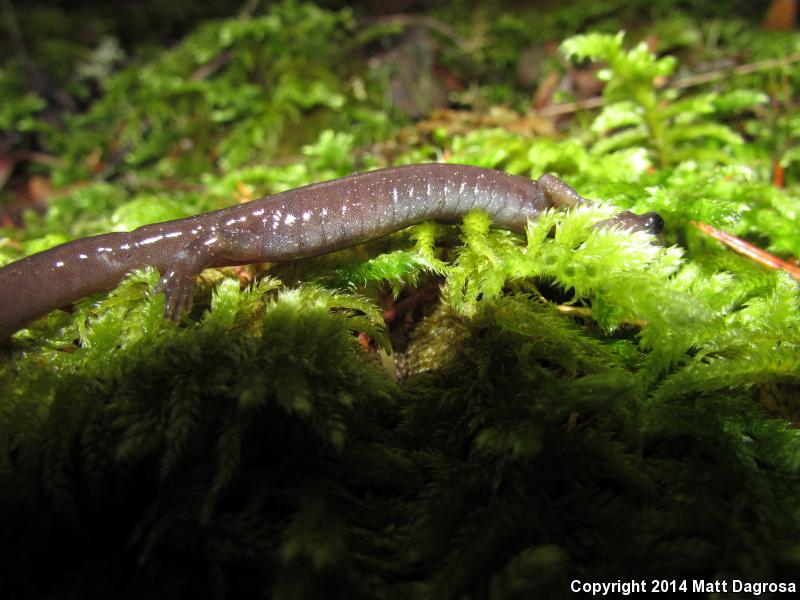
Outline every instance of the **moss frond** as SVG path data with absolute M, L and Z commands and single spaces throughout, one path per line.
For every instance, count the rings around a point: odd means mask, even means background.
M 643 0 L 515 9 L 511 14 L 500 2 L 472 14 L 470 2 L 437 8 L 436 18 L 390 19 L 356 28 L 356 13 L 294 1 L 248 3 L 242 15 L 218 15 L 219 4 L 183 1 L 154 19 L 146 2 L 136 20 L 93 4 L 59 15 L 52 2 L 14 8 L 33 64 L 45 69 L 52 100 L 30 87 L 25 63 L 7 51 L 0 69 L 0 129 L 5 141 L 0 178 L 0 265 L 68 240 L 228 206 L 373 167 L 446 159 L 534 177 L 555 173 L 595 203 L 568 212 L 548 211 L 529 223 L 524 236 L 492 228 L 486 213 L 471 212 L 459 227 L 424 223 L 354 248 L 284 265 L 208 270 L 197 280 L 192 311 L 180 323 L 164 322 L 162 296 L 151 294 L 159 275 L 151 269 L 130 274 L 116 289 L 51 313 L 0 349 L 0 572 L 9 597 L 565 598 L 570 582 L 665 578 L 792 581 L 800 570 L 800 292 L 795 280 L 751 262 L 703 235 L 691 221 L 703 221 L 790 260 L 798 256 L 798 77 L 786 64 L 787 49 L 800 50 L 795 34 L 765 33 L 749 24 L 764 16 L 744 1 L 722 6 L 671 1 L 668 11 Z M 530 91 L 514 85 L 520 66 L 541 65 L 541 92 L 558 78 L 570 84 L 596 75 L 603 84 L 603 106 L 550 119 L 530 112 Z M 408 119 L 397 107 L 406 87 L 423 97 L 430 84 L 475 82 L 462 90 L 447 89 L 458 110 L 438 112 L 391 137 Z M 620 210 L 658 211 L 666 221 L 663 245 L 649 236 L 597 225 Z M 684 86 L 686 71 L 728 57 L 758 61 L 707 86 Z M 27 211 L 25 228 L 15 228 L 20 191 L 37 197 L 38 183 L 63 188 L 48 198 L 46 214 Z M 585 29 L 562 44 L 563 55 L 581 62 L 565 72 L 557 56 L 531 60 L 528 52 Z M 389 294 L 404 298 L 384 323 Z M 563 84 L 552 101 L 573 101 Z M 422 62 L 403 53 L 424 46 Z M 615 35 L 619 23 L 645 24 Z

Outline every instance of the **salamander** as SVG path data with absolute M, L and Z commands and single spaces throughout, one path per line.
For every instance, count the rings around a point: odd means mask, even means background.
M 473 208 L 486 210 L 496 226 L 523 232 L 527 222 L 549 207 L 571 208 L 588 201 L 558 178 L 547 174 L 535 180 L 494 170 L 458 164 L 432 163 L 385 168 L 300 187 L 250 202 L 186 218 L 142 226 L 130 232 L 107 233 L 68 242 L 0 268 L 0 340 L 4 340 L 32 320 L 83 297 L 115 287 L 128 272 L 148 266 L 156 267 L 162 276 L 156 290 L 165 294 L 165 317 L 175 319 L 189 308 L 195 278 L 203 269 L 266 261 L 275 262 L 289 261 L 342 249 L 401 229 L 428 219 L 452 224 Z M 657 212 L 638 215 L 624 211 L 609 221 L 628 228 L 658 233 L 664 224 Z

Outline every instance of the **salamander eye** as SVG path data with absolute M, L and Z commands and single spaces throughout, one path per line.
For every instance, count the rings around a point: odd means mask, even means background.
M 658 212 L 649 212 L 641 215 L 641 217 L 648 231 L 655 235 L 659 234 L 664 230 L 665 222 Z

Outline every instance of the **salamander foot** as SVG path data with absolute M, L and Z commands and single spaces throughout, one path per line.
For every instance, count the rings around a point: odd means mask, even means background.
M 190 311 L 193 299 L 193 292 L 195 277 L 182 277 L 177 274 L 175 270 L 172 270 L 163 276 L 153 291 L 157 294 L 163 292 L 165 297 L 164 312 L 165 318 L 178 322 L 182 315 Z

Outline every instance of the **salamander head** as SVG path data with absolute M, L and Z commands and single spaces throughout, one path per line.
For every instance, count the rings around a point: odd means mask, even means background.
M 614 226 L 635 231 L 642 231 L 657 236 L 664 230 L 664 219 L 656 212 L 650 212 L 639 215 L 628 211 L 623 211 L 612 218 L 601 222 L 597 225 L 604 226 Z

